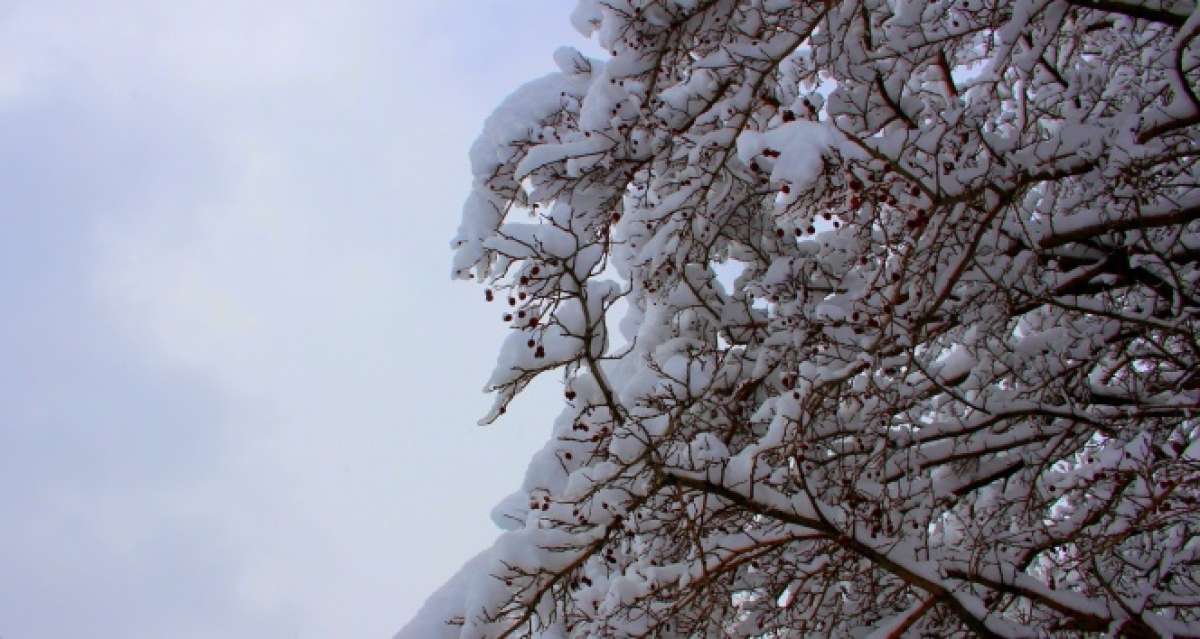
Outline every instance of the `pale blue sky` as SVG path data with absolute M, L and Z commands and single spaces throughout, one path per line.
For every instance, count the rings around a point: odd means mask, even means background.
M 489 372 L 503 328 L 477 286 L 448 281 L 448 247 L 469 182 L 466 151 L 490 109 L 521 82 L 553 70 L 551 53 L 560 44 L 586 45 L 568 23 L 571 0 L 485 0 L 458 2 L 215 0 L 200 2 L 18 0 L 0 5 L 0 358 L 0 634 L 4 639 L 386 637 L 399 628 L 438 584 L 496 535 L 486 515 L 493 504 L 518 486 L 526 459 L 544 438 L 559 395 L 547 382 L 486 431 L 473 426 L 489 403 L 479 391 Z

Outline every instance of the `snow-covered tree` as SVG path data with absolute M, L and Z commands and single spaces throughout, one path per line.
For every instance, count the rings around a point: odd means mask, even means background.
M 1200 12 L 1193 0 L 582 0 L 572 20 L 609 53 L 603 61 L 563 48 L 554 57 L 561 72 L 527 83 L 497 108 L 471 152 L 475 180 L 454 245 L 454 277 L 478 281 L 497 318 L 512 328 L 487 389 L 496 395 L 488 424 L 538 375 L 562 382 L 563 409 L 519 492 L 492 513 L 506 532 L 435 596 L 401 637 L 889 637 L 1200 636 L 1200 96 Z

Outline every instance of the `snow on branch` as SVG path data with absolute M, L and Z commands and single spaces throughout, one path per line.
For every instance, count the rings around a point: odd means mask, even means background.
M 490 118 L 471 153 L 474 181 L 454 244 L 453 276 L 481 284 L 484 301 L 511 330 L 485 389 L 497 398 L 483 421 L 502 428 L 504 408 L 537 376 L 550 373 L 563 382 L 563 409 L 518 491 L 492 513 L 506 532 L 436 595 L 400 637 L 1026 637 L 1095 635 L 1200 637 L 1200 103 L 1200 13 L 1192 0 L 581 0 L 572 23 L 610 53 L 599 61 L 562 48 L 553 56 L 561 71 L 519 89 Z

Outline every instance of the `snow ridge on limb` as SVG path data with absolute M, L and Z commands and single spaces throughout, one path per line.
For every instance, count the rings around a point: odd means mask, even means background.
M 611 53 L 604 62 L 562 48 L 554 55 L 561 72 L 520 89 L 491 117 L 471 154 L 475 178 L 455 247 L 454 276 L 477 279 L 512 330 L 485 388 L 496 396 L 489 424 L 532 379 L 546 372 L 564 379 L 564 408 L 519 490 L 492 513 L 506 532 L 400 635 L 407 638 L 434 621 L 452 637 L 721 636 L 1155 636 L 1200 637 L 1200 341 L 1200 129 L 1200 13 L 1191 1 L 1001 0 L 584 0 L 572 23 Z

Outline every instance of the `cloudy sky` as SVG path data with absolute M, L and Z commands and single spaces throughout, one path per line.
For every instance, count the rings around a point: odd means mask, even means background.
M 553 70 L 551 54 L 559 44 L 586 45 L 569 25 L 570 0 L 355 1 L 279 0 L 152 1 L 19 0 L 0 3 L 0 441 L 0 634 L 5 639 L 386 637 L 401 627 L 432 590 L 495 536 L 487 510 L 518 485 L 525 461 L 548 431 L 559 389 L 545 383 L 488 430 L 473 425 L 489 403 L 479 391 L 489 372 L 503 328 L 477 287 L 448 281 L 450 240 L 469 181 L 466 151 L 489 111 L 519 83 Z

